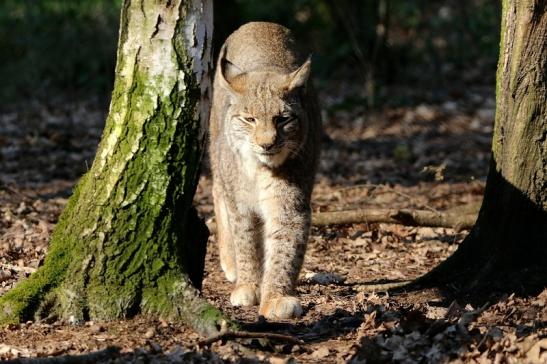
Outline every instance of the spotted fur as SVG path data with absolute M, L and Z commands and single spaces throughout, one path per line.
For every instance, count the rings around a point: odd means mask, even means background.
M 302 58 L 288 29 L 274 23 L 254 22 L 242 26 L 229 37 L 221 49 L 215 75 L 210 128 L 210 153 L 213 178 L 213 193 L 218 231 L 217 235 L 221 264 L 227 278 L 236 285 L 231 295 L 231 303 L 236 306 L 248 306 L 260 303 L 259 313 L 270 319 L 283 319 L 302 315 L 302 309 L 298 299 L 294 296 L 294 287 L 303 262 L 310 225 L 310 200 L 319 153 L 321 122 L 316 97 L 309 79 L 310 60 Z

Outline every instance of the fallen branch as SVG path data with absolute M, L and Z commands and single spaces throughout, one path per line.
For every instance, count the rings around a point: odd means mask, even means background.
M 312 216 L 312 225 L 317 226 L 323 226 L 362 223 L 386 223 L 399 224 L 409 226 L 419 226 L 438 227 L 453 228 L 457 230 L 468 229 L 474 225 L 477 215 L 476 211 L 464 213 L 452 212 L 451 211 L 442 213 L 426 210 L 400 209 L 383 209 L 372 208 L 368 209 L 347 210 L 339 211 L 314 213 Z M 211 233 L 216 233 L 216 224 L 210 221 L 207 225 Z
M 272 339 L 286 342 L 297 345 L 303 345 L 304 342 L 292 336 L 288 335 L 272 333 L 264 332 L 256 332 L 238 331 L 233 332 L 226 332 L 210 338 L 202 340 L 197 343 L 198 346 L 208 346 L 215 342 L 223 340 L 230 340 L 242 338 L 245 339 Z
M 315 213 L 312 218 L 312 224 L 316 226 L 322 226 L 342 224 L 365 223 L 391 223 L 412 226 L 447 227 L 459 229 L 463 229 L 472 227 L 476 219 L 476 214 L 468 214 L 464 215 L 449 213 L 441 213 L 425 210 L 399 209 L 359 209 L 355 210 L 351 210 Z

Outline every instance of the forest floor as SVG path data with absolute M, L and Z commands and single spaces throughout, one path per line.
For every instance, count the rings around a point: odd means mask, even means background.
M 243 339 L 219 341 L 209 346 L 198 346 L 199 337 L 182 325 L 140 316 L 116 322 L 89 322 L 82 326 L 71 326 L 62 322 L 32 322 L 0 328 L 0 359 L 33 358 L 74 355 L 73 362 L 164 362 L 377 363 L 547 363 L 547 289 L 532 296 L 520 297 L 510 292 L 492 293 L 485 297 L 458 296 L 458 286 L 407 292 L 394 295 L 369 290 L 369 284 L 413 279 L 429 271 L 453 252 L 468 232 L 453 229 L 362 223 L 350 225 L 312 228 L 306 259 L 297 288 L 304 307 L 304 317 L 277 323 L 258 321 L 257 308 L 233 308 L 229 302 L 230 284 L 220 271 L 214 235 L 209 238 L 203 295 L 230 316 L 271 332 L 292 335 L 303 343 L 256 339 Z M 355 92 L 347 87 L 333 91 L 339 99 L 323 98 L 325 132 L 322 159 L 313 198 L 313 212 L 358 208 L 412 208 L 439 211 L 481 202 L 488 165 L 494 112 L 494 96 L 492 87 L 473 86 L 456 96 L 448 96 L 444 102 L 384 108 L 368 114 L 357 104 L 348 105 L 346 96 Z M 104 110 L 93 103 L 57 103 L 46 105 L 36 103 L 0 113 L 0 295 L 37 268 L 46 254 L 51 232 L 78 178 L 91 164 L 104 121 Z M 204 218 L 212 219 L 211 179 L 206 166 L 195 197 L 196 206 Z M 120 350 L 103 351 L 113 346 Z

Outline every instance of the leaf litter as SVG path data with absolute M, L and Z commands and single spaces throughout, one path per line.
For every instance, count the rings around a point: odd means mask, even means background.
M 547 363 L 547 289 L 533 298 L 498 294 L 485 306 L 449 300 L 441 292 L 431 289 L 394 295 L 368 291 L 371 284 L 409 280 L 424 274 L 452 254 L 468 232 L 445 228 L 413 227 L 389 224 L 364 224 L 312 228 L 306 259 L 297 288 L 304 310 L 303 318 L 274 323 L 258 320 L 256 308 L 233 308 L 229 303 L 230 285 L 220 271 L 214 236 L 209 239 L 203 295 L 229 315 L 263 331 L 291 335 L 302 341 L 302 345 L 273 340 L 247 339 L 219 341 L 205 347 L 196 346 L 200 338 L 183 325 L 141 316 L 114 322 L 89 322 L 82 326 L 72 326 L 62 322 L 29 322 L 0 328 L 0 359 L 90 355 L 94 362 L 150 362 L 393 363 Z M 393 107 L 366 114 L 359 110 L 339 110 L 326 113 L 324 150 L 313 198 L 313 211 L 330 211 L 358 208 L 412 208 L 442 211 L 481 202 L 488 163 L 492 125 L 493 89 L 476 89 L 469 94 L 481 93 L 482 105 L 477 105 L 463 97 L 439 104 L 425 103 L 412 107 Z M 104 121 L 104 109 L 93 102 L 46 104 L 35 103 L 0 113 L 2 132 L 0 142 L 0 295 L 34 271 L 43 261 L 52 230 L 78 178 L 91 164 Z M 211 179 L 206 163 L 195 198 L 195 203 L 203 218 L 212 219 Z M 333 105 L 338 101 L 323 95 L 324 105 Z

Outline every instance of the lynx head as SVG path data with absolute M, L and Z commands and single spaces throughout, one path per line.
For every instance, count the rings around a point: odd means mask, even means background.
M 279 167 L 290 156 L 299 152 L 305 140 L 308 120 L 301 100 L 302 90 L 305 86 L 310 72 L 310 59 L 306 60 L 299 68 L 289 73 L 282 73 L 270 70 L 260 71 L 244 72 L 235 65 L 225 59 L 221 56 L 219 63 L 220 71 L 220 84 L 228 93 L 230 102 L 225 116 L 227 127 L 234 141 L 240 144 L 238 148 L 245 153 L 249 153 L 261 163 L 271 168 Z

